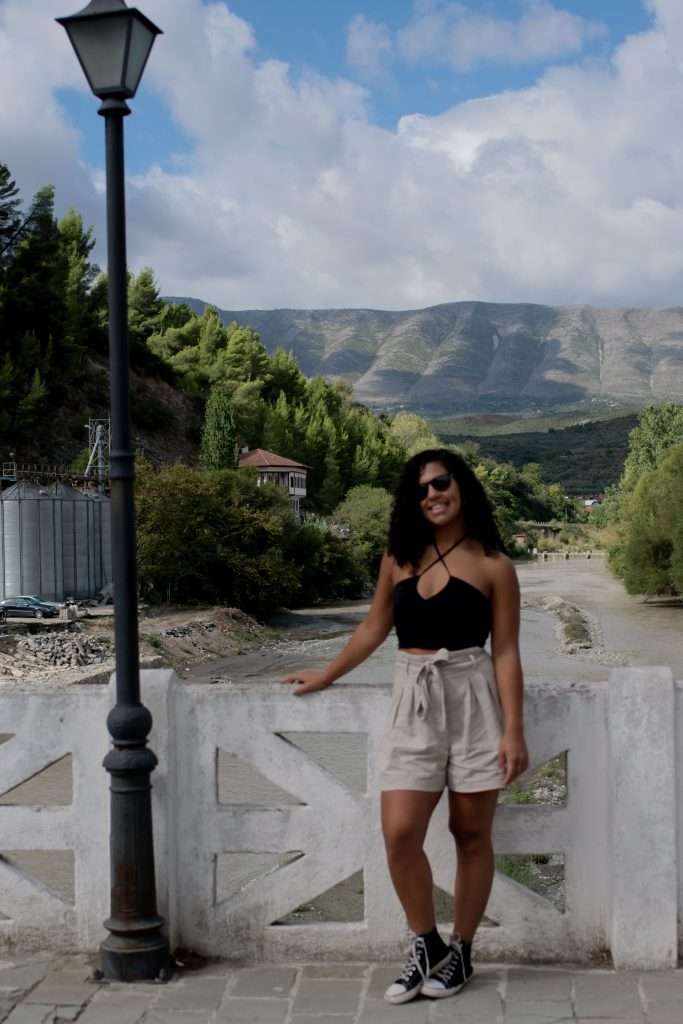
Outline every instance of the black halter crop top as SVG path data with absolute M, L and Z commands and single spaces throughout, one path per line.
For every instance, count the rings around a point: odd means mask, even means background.
M 491 608 L 489 599 L 476 587 L 457 577 L 451 575 L 443 557 L 466 538 L 463 537 L 442 554 L 437 547 L 438 557 L 420 574 L 405 578 L 396 584 L 393 595 L 394 611 L 394 621 L 400 649 L 408 648 L 461 650 L 473 646 L 483 647 L 491 631 Z M 439 561 L 443 562 L 449 576 L 448 584 L 429 598 L 423 598 L 417 588 L 419 578 Z

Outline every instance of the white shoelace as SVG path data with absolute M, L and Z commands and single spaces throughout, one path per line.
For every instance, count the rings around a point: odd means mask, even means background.
M 424 962 L 427 962 L 427 957 L 426 944 L 423 938 L 417 937 L 414 941 L 410 956 L 403 970 L 396 983 L 408 982 L 416 968 L 422 979 L 425 980 L 427 976 L 423 968 L 418 953 L 418 949 L 423 955 Z
M 435 978 L 448 984 L 451 982 L 459 966 L 462 965 L 464 977 L 464 962 L 462 954 L 462 946 L 458 943 L 451 943 L 452 956 L 448 963 L 436 973 Z

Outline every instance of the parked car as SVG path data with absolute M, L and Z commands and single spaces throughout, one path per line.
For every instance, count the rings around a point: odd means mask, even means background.
M 59 616 L 60 608 L 35 596 L 19 596 L 14 598 L 4 600 L 0 602 L 0 621 L 4 621 L 10 617 L 21 617 L 50 618 Z

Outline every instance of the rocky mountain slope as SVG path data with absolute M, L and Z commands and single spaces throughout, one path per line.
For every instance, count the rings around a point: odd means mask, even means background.
M 599 400 L 637 406 L 660 400 L 683 400 L 683 308 L 657 309 L 610 309 L 474 302 L 455 302 L 412 311 L 386 311 L 363 309 L 315 310 L 220 310 L 225 321 L 235 320 L 255 327 L 269 351 L 280 345 L 293 351 L 305 374 L 344 379 L 353 384 L 355 397 L 367 405 L 389 409 L 404 407 L 429 415 L 443 415 L 452 410 L 523 410 L 553 407 Z M 172 299 L 187 302 L 200 313 L 206 304 L 197 299 Z

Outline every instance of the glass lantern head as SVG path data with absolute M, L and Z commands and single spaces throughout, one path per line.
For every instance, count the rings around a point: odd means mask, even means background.
M 66 30 L 93 93 L 101 99 L 114 98 L 129 99 L 135 95 L 155 38 L 162 31 L 137 9 L 127 7 L 125 0 L 92 0 L 83 10 L 74 15 L 56 19 Z

